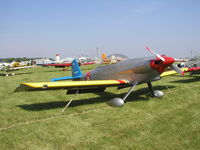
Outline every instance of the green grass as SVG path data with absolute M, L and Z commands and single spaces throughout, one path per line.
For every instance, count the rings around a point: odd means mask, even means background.
M 191 77 L 187 76 L 183 77 L 177 76 L 166 77 L 159 81 L 153 83 L 154 89 L 161 89 L 166 95 L 162 98 L 150 98 L 146 96 L 148 90 L 146 84 L 138 85 L 133 93 L 128 97 L 127 102 L 123 107 L 115 108 L 108 106 L 105 102 L 114 97 L 122 97 L 128 91 L 128 87 L 119 91 L 114 88 L 108 88 L 104 94 L 79 94 L 64 113 L 60 112 L 73 95 L 65 95 L 65 90 L 46 91 L 30 92 L 23 92 L 15 93 L 13 92 L 17 85 L 22 82 L 43 81 L 48 81 L 52 78 L 70 75 L 70 71 L 65 72 L 52 68 L 46 68 L 38 67 L 38 68 L 16 71 L 16 75 L 8 77 L 0 76 L 0 149 L 5 150 L 9 149 L 16 150 L 28 149 L 33 150 L 77 149 L 92 149 L 90 150 L 99 149 L 149 149 L 200 149 L 200 86 L 199 77 Z M 164 82 L 170 88 L 168 89 L 165 87 Z

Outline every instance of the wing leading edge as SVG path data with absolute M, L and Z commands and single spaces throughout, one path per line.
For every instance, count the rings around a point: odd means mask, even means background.
M 80 89 L 98 87 L 112 87 L 116 86 L 125 85 L 129 84 L 129 81 L 125 80 L 91 80 L 89 81 L 70 81 L 52 82 L 39 82 L 21 83 L 15 90 L 15 92 L 22 91 L 42 90 L 46 90 L 61 89 Z

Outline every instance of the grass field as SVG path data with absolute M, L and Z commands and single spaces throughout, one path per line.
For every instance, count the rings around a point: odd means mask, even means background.
M 108 106 L 105 102 L 114 97 L 122 97 L 129 89 L 116 90 L 116 88 L 107 88 L 106 93 L 94 94 L 79 94 L 63 114 L 61 110 L 74 95 L 65 96 L 66 90 L 27 92 L 22 92 L 14 93 L 15 88 L 22 82 L 39 81 L 48 81 L 52 78 L 66 76 L 71 74 L 71 72 L 58 71 L 54 68 L 46 68 L 38 67 L 38 68 L 16 71 L 16 76 L 5 77 L 1 72 L 0 81 L 0 150 L 20 150 L 24 149 L 35 150 L 69 150 L 78 149 L 82 150 L 87 149 L 111 149 L 115 150 L 130 149 L 182 149 L 200 149 L 200 79 L 198 76 L 194 77 L 184 76 L 186 77 L 174 76 L 166 77 L 159 81 L 153 83 L 154 88 L 162 90 L 166 95 L 162 98 L 150 98 L 145 94 L 148 93 L 147 84 L 138 85 L 133 93 L 128 97 L 127 102 L 123 107 L 115 108 Z M 166 88 L 165 84 L 167 85 L 169 89 Z

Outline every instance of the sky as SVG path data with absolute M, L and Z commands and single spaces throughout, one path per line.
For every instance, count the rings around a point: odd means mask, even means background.
M 132 58 L 152 56 L 145 48 L 146 45 L 159 54 L 163 54 L 174 57 L 188 57 L 200 52 L 200 0 L 0 0 L 0 58 L 15 57 L 47 57 L 54 58 L 58 52 L 62 58 L 67 57 L 76 57 L 83 54 L 92 57 L 97 56 L 97 47 L 99 58 L 102 53 L 110 54 L 115 53 L 120 53 Z

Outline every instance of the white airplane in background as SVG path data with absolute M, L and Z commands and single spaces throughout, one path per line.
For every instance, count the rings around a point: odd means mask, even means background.
M 0 71 L 4 71 L 6 76 L 13 75 L 15 74 L 13 73 L 9 73 L 9 72 L 22 69 L 31 68 L 34 66 L 21 65 L 20 66 L 18 62 L 13 62 L 11 63 L 0 63 Z
M 52 63 L 58 64 L 67 63 L 71 63 L 74 59 L 75 58 L 68 57 L 64 59 L 60 59 L 60 54 L 56 54 L 55 61 Z

